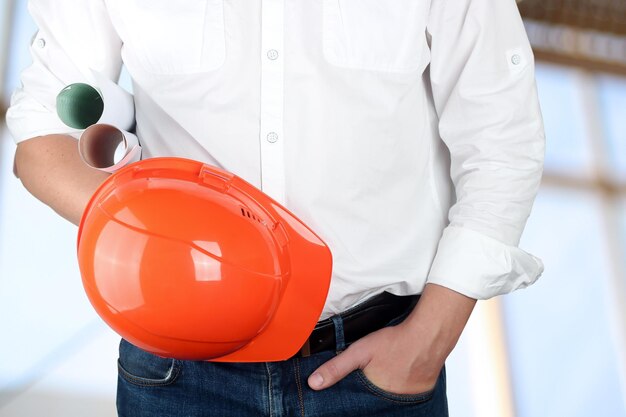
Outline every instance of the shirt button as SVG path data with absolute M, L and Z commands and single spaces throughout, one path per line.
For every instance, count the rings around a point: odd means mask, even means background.
M 36 45 L 40 48 L 44 48 L 46 44 L 45 40 L 43 38 L 39 38 L 38 40 L 37 38 Z
M 267 141 L 271 143 L 275 143 L 278 139 L 278 134 L 275 132 L 269 132 L 266 137 Z
M 519 54 L 515 54 L 511 56 L 511 62 L 513 65 L 517 65 L 520 64 L 521 60 L 521 56 Z
M 270 49 L 269 51 L 268 49 L 267 55 L 268 59 L 272 60 L 276 60 L 278 57 L 278 51 L 274 49 Z

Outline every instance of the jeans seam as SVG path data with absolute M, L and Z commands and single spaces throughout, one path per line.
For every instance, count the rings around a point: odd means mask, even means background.
M 273 416 L 273 409 L 272 404 L 273 400 L 272 389 L 272 384 L 271 371 L 267 362 L 266 361 L 265 366 L 267 371 L 268 379 L 268 395 L 269 413 L 269 417 Z
M 305 413 L 303 395 L 302 385 L 301 381 L 300 366 L 298 358 L 295 358 L 294 363 L 296 382 L 298 392 L 298 396 L 300 409 L 301 417 L 305 417 Z

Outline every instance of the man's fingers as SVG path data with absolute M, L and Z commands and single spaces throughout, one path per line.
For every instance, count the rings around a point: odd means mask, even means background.
M 319 390 L 327 388 L 333 385 L 355 370 L 363 367 L 366 361 L 362 350 L 356 349 L 348 349 L 341 353 L 321 366 L 309 376 L 308 381 L 309 386 L 315 390 Z

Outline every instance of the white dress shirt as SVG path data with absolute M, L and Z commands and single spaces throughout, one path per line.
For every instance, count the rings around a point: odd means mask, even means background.
M 123 62 L 132 78 L 136 109 L 136 132 L 143 147 L 143 157 L 178 155 L 223 167 L 257 186 L 291 210 L 325 240 L 333 253 L 333 276 L 323 318 L 385 290 L 401 295 L 419 293 L 428 281 L 481 300 L 533 284 L 544 268 L 540 260 L 517 247 L 541 179 L 544 149 L 544 132 L 535 88 L 533 56 L 514 0 L 230 0 L 33 0 L 28 4 L 39 29 L 31 46 L 34 63 L 22 73 L 23 86 L 13 96 L 6 121 L 17 142 L 48 133 L 77 133 L 61 123 L 55 112 L 55 96 L 66 84 L 86 81 L 85 73 L 92 70 L 116 81 Z

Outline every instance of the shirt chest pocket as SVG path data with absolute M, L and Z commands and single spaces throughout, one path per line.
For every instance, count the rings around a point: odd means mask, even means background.
M 323 53 L 328 62 L 336 66 L 357 69 L 392 72 L 411 72 L 424 68 L 430 58 L 425 35 L 429 4 L 429 0 L 323 0 Z
M 124 54 L 126 60 L 131 60 L 148 72 L 158 74 L 186 74 L 210 71 L 218 68 L 223 64 L 225 57 L 225 45 L 223 0 L 183 0 L 176 2 L 169 0 L 126 0 L 121 3 L 124 26 Z

